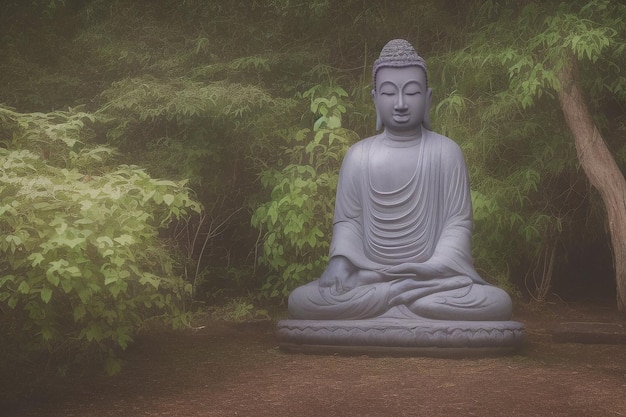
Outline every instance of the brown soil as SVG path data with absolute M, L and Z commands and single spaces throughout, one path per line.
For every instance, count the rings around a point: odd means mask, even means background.
M 122 374 L 115 377 L 87 376 L 50 381 L 45 388 L 0 410 L 0 415 L 13 416 L 388 416 L 626 416 L 626 345 L 555 343 L 551 332 L 562 321 L 610 322 L 626 325 L 626 318 L 605 307 L 560 304 L 528 305 L 519 306 L 515 319 L 526 324 L 526 341 L 517 354 L 502 357 L 454 359 L 419 357 L 382 357 L 289 354 L 278 349 L 271 323 L 239 324 L 207 321 L 183 332 L 153 331 L 140 337 L 123 355 L 125 365 Z

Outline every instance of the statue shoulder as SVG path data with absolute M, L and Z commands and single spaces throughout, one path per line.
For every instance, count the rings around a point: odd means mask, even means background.
M 431 131 L 427 131 L 428 140 L 439 143 L 443 150 L 448 151 L 452 151 L 456 150 L 461 151 L 460 147 L 457 142 L 450 138 L 436 132 Z
M 457 142 L 447 137 L 437 133 L 428 131 L 428 140 L 434 146 L 430 148 L 433 153 L 438 153 L 440 160 L 442 163 L 442 169 L 447 170 L 452 169 L 457 166 L 461 166 L 465 169 L 466 164 L 463 153 Z
M 344 158 L 344 162 L 346 159 L 351 160 L 360 159 L 362 156 L 367 154 L 372 144 L 377 137 L 378 136 L 373 136 L 361 140 L 350 146 Z
M 435 132 L 428 131 L 428 140 L 432 142 L 437 143 L 443 153 L 441 154 L 457 157 L 463 158 L 463 154 L 461 149 L 457 142 L 450 138 Z
M 377 135 L 369 137 L 360 140 L 354 144 L 350 146 L 350 151 L 356 152 L 369 149 L 370 145 L 381 135 Z

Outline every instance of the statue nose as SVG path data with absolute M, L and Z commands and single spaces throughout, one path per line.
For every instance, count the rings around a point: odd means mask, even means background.
M 406 105 L 405 101 L 404 96 L 403 94 L 398 94 L 398 99 L 394 107 L 397 110 L 402 110 L 406 109 Z

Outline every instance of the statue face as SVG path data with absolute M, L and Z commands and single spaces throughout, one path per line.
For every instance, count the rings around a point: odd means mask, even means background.
M 421 68 L 413 66 L 399 68 L 385 67 L 378 70 L 376 76 L 376 89 L 374 93 L 374 102 L 379 116 L 386 129 L 392 134 L 405 135 L 419 133 L 427 108 L 430 103 L 430 93 L 426 84 L 426 74 Z

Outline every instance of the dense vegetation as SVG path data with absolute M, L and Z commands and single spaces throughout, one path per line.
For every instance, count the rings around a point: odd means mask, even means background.
M 429 63 L 429 82 L 435 92 L 431 112 L 434 129 L 455 139 L 464 150 L 470 168 L 475 216 L 474 257 L 481 275 L 517 295 L 541 300 L 574 284 L 578 276 L 572 266 L 584 253 L 589 266 L 583 273 L 604 274 L 612 282 L 610 233 L 601 199 L 580 168 L 575 147 L 559 103 L 559 74 L 566 56 L 575 58 L 591 114 L 622 171 L 626 165 L 625 127 L 626 79 L 621 72 L 626 60 L 626 8 L 612 1 L 591 0 L 563 3 L 501 0 L 396 2 L 384 1 L 273 0 L 243 1 L 14 0 L 5 3 L 0 19 L 0 218 L 2 259 L 0 277 L 0 323 L 18 344 L 26 342 L 33 351 L 103 353 L 112 372 L 118 365 L 111 359 L 116 348 L 124 348 L 147 317 L 159 316 L 184 324 L 187 301 L 214 304 L 229 299 L 237 316 L 254 314 L 252 303 L 280 303 L 293 287 L 320 275 L 326 262 L 338 169 L 347 146 L 375 132 L 371 97 L 371 64 L 387 40 L 400 37 L 410 40 Z

